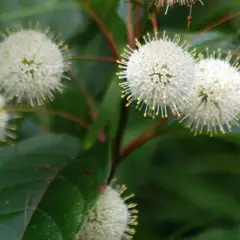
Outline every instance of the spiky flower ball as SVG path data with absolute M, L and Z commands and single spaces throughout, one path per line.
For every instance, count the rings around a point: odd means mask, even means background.
M 137 102 L 137 108 L 142 109 L 144 106 L 144 116 L 150 116 L 154 117 L 160 114 L 163 117 L 167 117 L 168 113 L 167 108 L 170 108 L 173 113 L 178 114 L 178 108 L 183 103 L 193 84 L 194 83 L 195 61 L 192 56 L 187 50 L 186 42 L 180 43 L 180 38 L 177 34 L 172 40 L 164 33 L 161 39 L 156 38 L 158 37 L 151 38 L 149 34 L 144 39 L 146 44 L 142 45 L 137 41 L 136 42 L 138 49 L 133 50 L 129 46 L 122 55 L 122 59 L 119 63 L 122 70 L 118 75 L 124 81 L 119 84 L 122 88 L 122 96 L 127 98 L 129 104 L 135 101 Z
M 5 106 L 5 100 L 3 96 L 1 94 L 0 96 L 0 141 L 2 142 L 6 140 L 8 138 L 15 138 L 15 135 L 10 131 L 16 128 L 8 124 L 8 122 L 11 118 L 11 115 L 6 111 Z
M 184 107 L 183 112 L 184 115 L 181 120 L 185 122 L 187 126 L 193 130 L 195 134 L 204 132 L 204 130 L 211 135 L 218 133 L 220 130 L 223 134 L 227 130 L 231 131 L 231 125 L 238 125 L 238 116 L 240 112 L 240 86 L 239 57 L 231 63 L 232 56 L 230 52 L 225 59 L 222 59 L 222 54 L 220 50 L 217 52 L 209 53 L 207 48 L 206 58 L 202 54 L 196 67 L 196 83 L 191 94 L 188 96 L 188 104 Z
M 25 29 L 20 29 L 13 32 L 8 31 L 0 45 L 0 88 L 4 91 L 5 97 L 9 100 L 16 98 L 18 103 L 24 101 L 28 102 L 31 106 L 43 104 L 46 99 L 53 100 L 55 91 L 61 92 L 63 88 L 61 81 L 64 72 L 69 66 L 69 56 L 66 45 L 61 41 L 55 42 L 54 36 L 49 33 L 49 28 L 43 31 L 37 26 L 33 29 L 29 28 Z
M 116 190 L 109 186 L 107 186 L 101 195 L 96 204 L 95 209 L 88 214 L 88 218 L 83 228 L 78 235 L 77 239 L 82 240 L 120 240 L 125 239 L 127 240 L 132 239 L 135 229 L 131 227 L 137 225 L 137 215 L 136 204 L 132 203 L 127 204 L 124 202 L 133 196 L 131 195 L 124 198 L 121 197 L 121 194 L 126 190 L 126 186 L 119 186 Z

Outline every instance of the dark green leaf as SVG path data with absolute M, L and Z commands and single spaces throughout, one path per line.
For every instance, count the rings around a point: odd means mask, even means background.
M 199 235 L 195 237 L 193 237 L 183 238 L 186 240 L 237 240 L 239 239 L 240 229 L 238 228 L 234 228 L 236 229 L 228 229 L 230 230 L 222 229 L 214 229 L 206 231 Z
M 117 113 L 118 107 L 121 99 L 120 94 L 120 89 L 117 83 L 117 82 L 116 78 L 114 78 L 109 87 L 104 99 L 103 100 L 101 104 L 98 116 L 92 127 L 92 128 L 87 135 L 84 146 L 87 149 L 91 148 L 97 138 L 98 135 L 101 130 L 105 127 L 107 123 L 111 121 L 116 122 L 117 120 L 115 117 Z
M 92 152 L 80 154 L 81 144 L 74 138 L 64 135 L 58 135 L 44 134 L 21 142 L 14 147 L 0 149 L 0 154 L 1 158 L 0 167 L 0 236 L 5 239 L 18 240 L 22 235 L 22 239 L 74 239 L 75 234 L 78 232 L 84 220 L 85 215 L 94 205 L 98 197 L 100 185 L 106 182 L 109 170 L 109 146 L 100 144 L 95 146 Z

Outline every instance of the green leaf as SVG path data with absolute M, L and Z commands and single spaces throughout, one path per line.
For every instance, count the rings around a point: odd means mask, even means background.
M 157 169 L 156 177 L 158 173 L 157 179 L 158 183 L 177 192 L 180 196 L 187 200 L 204 209 L 207 209 L 214 213 L 227 214 L 232 217 L 236 220 L 240 220 L 240 207 L 239 202 L 235 200 L 233 196 L 229 196 L 212 184 L 196 176 L 189 176 L 179 171 L 167 168 Z
M 196 137 L 186 134 L 182 134 L 177 136 L 171 136 L 167 139 L 160 139 L 157 148 L 155 152 L 154 161 L 158 168 L 153 169 L 152 173 L 155 177 L 154 179 L 163 187 L 171 190 L 187 201 L 211 213 L 222 214 L 227 214 L 233 218 L 239 220 L 240 214 L 238 201 L 236 201 L 234 193 L 229 191 L 223 186 L 221 181 L 216 176 L 221 174 L 222 178 L 220 179 L 234 179 L 239 167 L 239 147 L 234 141 L 230 141 L 230 139 L 218 138 L 212 138 L 205 136 Z
M 65 90 L 63 94 L 58 95 L 55 100 L 49 104 L 49 108 L 57 111 L 62 112 L 69 114 L 78 118 L 82 121 L 88 124 L 91 121 L 90 116 L 90 111 L 86 99 L 86 97 L 80 89 L 76 87 L 76 84 L 73 79 L 68 85 Z M 57 116 L 48 116 L 49 118 L 50 128 L 53 132 L 58 133 L 67 132 L 70 134 L 79 138 L 85 135 L 87 129 L 83 126 L 80 126 L 74 122 L 64 118 Z
M 214 229 L 206 231 L 201 234 L 197 236 L 193 237 L 183 238 L 186 240 L 237 240 L 239 239 L 240 229 L 238 228 L 234 228 L 236 229 Z
M 61 33 L 65 39 L 73 35 L 79 27 L 84 27 L 81 23 L 83 19 L 83 15 L 79 10 L 77 5 L 71 0 L 57 0 L 59 1 L 51 0 L 36 0 L 32 1 L 24 0 L 9 0 L 5 1 L 1 1 L 0 6 L 0 20 L 4 25 L 8 27 L 14 24 L 22 24 L 25 26 L 29 21 L 33 22 L 39 22 L 45 27 L 50 25 L 52 30 L 56 31 L 57 34 Z M 70 29 L 69 26 L 73 26 Z M 64 16 L 68 16 L 67 18 Z
M 97 145 L 93 148 L 94 152 L 85 153 L 80 151 L 82 146 L 77 139 L 66 135 L 59 135 L 45 134 L 23 141 L 14 147 L 10 147 L 0 150 L 1 161 L 0 167 L 0 236 L 4 239 L 53 239 L 64 239 L 68 240 L 73 239 L 84 221 L 85 214 L 93 207 L 98 197 L 101 184 L 105 183 L 109 172 L 109 149 L 107 145 Z
M 116 78 L 114 78 L 111 83 L 103 100 L 100 107 L 99 112 L 99 113 L 96 120 L 93 124 L 91 131 L 87 134 L 84 146 L 87 149 L 91 148 L 96 140 L 99 133 L 106 125 L 108 122 L 113 121 L 111 122 L 117 121 L 116 117 L 116 109 L 119 105 L 121 99 L 119 86 L 118 86 Z
M 212 174 L 216 173 L 217 174 L 222 173 L 226 173 L 239 175 L 240 173 L 240 167 L 239 154 L 209 154 L 205 156 L 202 156 L 192 157 L 189 161 L 185 166 L 183 170 L 191 174 Z
M 139 228 L 146 228 L 151 233 L 155 232 L 157 239 L 171 239 L 165 236 L 172 236 L 175 231 L 178 237 L 189 230 L 193 230 L 207 226 L 215 221 L 221 221 L 225 216 L 232 221 L 239 220 L 239 201 L 240 197 L 238 185 L 239 179 L 239 153 L 240 151 L 238 135 L 227 135 L 223 137 L 214 137 L 202 136 L 194 137 L 188 130 L 180 129 L 181 125 L 174 123 L 162 134 L 158 137 L 137 149 L 122 162 L 119 167 L 117 173 L 117 177 L 127 184 L 130 190 L 135 193 L 140 206 L 141 214 L 141 219 Z M 137 232 L 137 239 L 144 239 Z M 131 134 L 131 127 L 127 131 L 127 136 Z
M 63 135 L 53 135 L 48 134 L 44 135 L 41 135 L 22 142 L 13 147 L 11 147 L 0 149 L 1 162 L 0 163 L 0 217 L 1 221 L 0 236 L 4 239 L 19 239 L 32 214 L 37 204 L 40 200 L 45 189 L 49 183 L 61 168 L 73 158 L 77 156 L 81 146 L 77 140 L 71 137 Z

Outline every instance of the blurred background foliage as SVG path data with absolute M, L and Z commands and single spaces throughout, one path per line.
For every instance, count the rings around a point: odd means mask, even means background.
M 139 205 L 140 216 L 135 239 L 140 240 L 180 239 L 193 240 L 240 240 L 240 138 L 238 129 L 234 129 L 233 133 L 220 137 L 194 136 L 180 125 L 173 121 L 169 121 L 164 128 L 159 130 L 159 136 L 138 149 L 121 162 L 117 170 L 116 176 L 120 183 L 126 183 L 130 191 L 136 194 L 136 201 Z M 53 32 L 61 35 L 69 45 L 70 50 L 73 56 L 100 56 L 114 58 L 104 35 L 86 9 L 86 5 L 90 5 L 105 23 L 115 42 L 119 51 L 127 44 L 126 24 L 127 4 L 125 0 L 57 0 L 1 0 L 0 7 L 0 27 L 2 31 L 17 24 L 28 25 L 28 22 L 40 22 L 43 27 L 50 26 Z M 64 95 L 59 95 L 53 103 L 50 103 L 45 107 L 70 113 L 91 124 L 93 120 L 90 113 L 89 104 L 99 115 L 91 133 L 87 138 L 91 146 L 99 130 L 104 128 L 108 124 L 111 128 L 111 136 L 114 135 L 119 116 L 120 91 L 117 85 L 117 79 L 115 74 L 117 67 L 115 63 L 84 60 L 74 60 L 71 75 L 72 81 L 65 81 L 66 89 Z M 167 16 L 162 8 L 158 16 L 159 31 L 167 30 L 169 34 L 177 32 L 187 39 L 195 38 L 189 43 L 202 51 L 207 46 L 214 50 L 220 48 L 225 52 L 231 49 L 235 52 L 240 43 L 240 17 L 234 18 L 200 35 L 201 30 L 225 17 L 240 11 L 240 0 L 204 0 L 204 6 L 197 2 L 193 7 L 192 20 L 190 29 L 187 33 L 187 18 L 190 8 L 177 6 L 169 9 Z M 20 140 L 44 132 L 65 133 L 76 137 L 83 141 L 88 131 L 68 120 L 55 116 L 51 116 L 40 113 L 33 114 L 27 113 L 25 118 L 17 121 L 19 128 L 18 133 Z M 133 140 L 159 120 L 146 119 L 133 107 L 129 107 L 130 114 L 124 137 L 123 147 Z M 141 16 L 142 33 L 152 32 L 151 22 L 146 14 L 149 9 L 142 9 Z

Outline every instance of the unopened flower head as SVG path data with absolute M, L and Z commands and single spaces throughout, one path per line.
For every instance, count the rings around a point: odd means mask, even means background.
M 206 56 L 201 55 L 198 63 L 196 66 L 196 83 L 191 94 L 190 94 L 186 105 L 183 109 L 183 116 L 181 120 L 185 122 L 187 126 L 193 130 L 196 134 L 205 131 L 211 135 L 218 133 L 219 129 L 223 134 L 227 130 L 231 131 L 231 125 L 238 125 L 238 116 L 240 112 L 240 82 L 239 61 L 239 57 L 232 61 L 232 56 L 230 52 L 226 58 L 222 58 L 222 54 L 220 48 L 217 52 L 209 53 L 207 48 L 207 52 Z
M 43 104 L 46 99 L 54 100 L 54 92 L 58 91 L 61 92 L 63 88 L 61 81 L 64 71 L 68 69 L 70 64 L 68 51 L 66 46 L 63 41 L 59 41 L 50 34 L 49 29 L 43 31 L 37 24 L 34 28 L 30 27 L 25 29 L 18 29 L 12 32 L 8 30 L 8 34 L 3 35 L 4 38 L 0 45 L 0 86 L 4 91 L 5 97 L 9 100 L 16 98 L 18 103 L 26 100 L 31 106 Z
M 167 7 L 165 13 L 166 14 L 167 14 L 169 7 L 173 7 L 175 4 L 186 5 L 191 8 L 193 4 L 197 3 L 195 2 L 200 2 L 203 6 L 203 0 L 156 0 L 156 5 L 162 7 L 166 5 Z
M 122 70 L 118 75 L 124 81 L 119 84 L 122 88 L 122 96 L 127 98 L 128 102 L 127 106 L 135 100 L 137 103 L 137 108 L 142 109 L 144 106 L 144 116 L 152 116 L 153 118 L 159 114 L 166 118 L 168 115 L 167 107 L 175 114 L 179 114 L 178 109 L 183 103 L 194 82 L 195 62 L 192 55 L 196 52 L 188 53 L 186 42 L 180 43 L 180 38 L 177 34 L 172 40 L 164 33 L 161 39 L 156 38 L 151 38 L 149 34 L 144 39 L 146 44 L 142 45 L 137 41 L 136 42 L 138 49 L 133 50 L 129 46 L 122 55 L 122 59 L 119 63 Z
M 95 209 L 88 214 L 88 218 L 86 222 L 78 235 L 77 239 L 82 240 L 120 240 L 124 239 L 128 240 L 132 238 L 135 232 L 135 228 L 131 227 L 137 225 L 137 214 L 138 212 L 135 208 L 136 204 L 132 203 L 126 204 L 125 201 L 132 197 L 132 195 L 122 198 L 121 195 L 127 188 L 124 186 L 119 186 L 115 189 L 109 186 L 107 186 L 101 195 L 96 204 Z
M 16 128 L 13 126 L 9 125 L 8 121 L 12 118 L 10 114 L 6 111 L 5 106 L 5 100 L 3 96 L 1 94 L 0 96 L 0 141 L 3 142 L 9 138 L 15 138 L 15 135 L 11 132 Z

